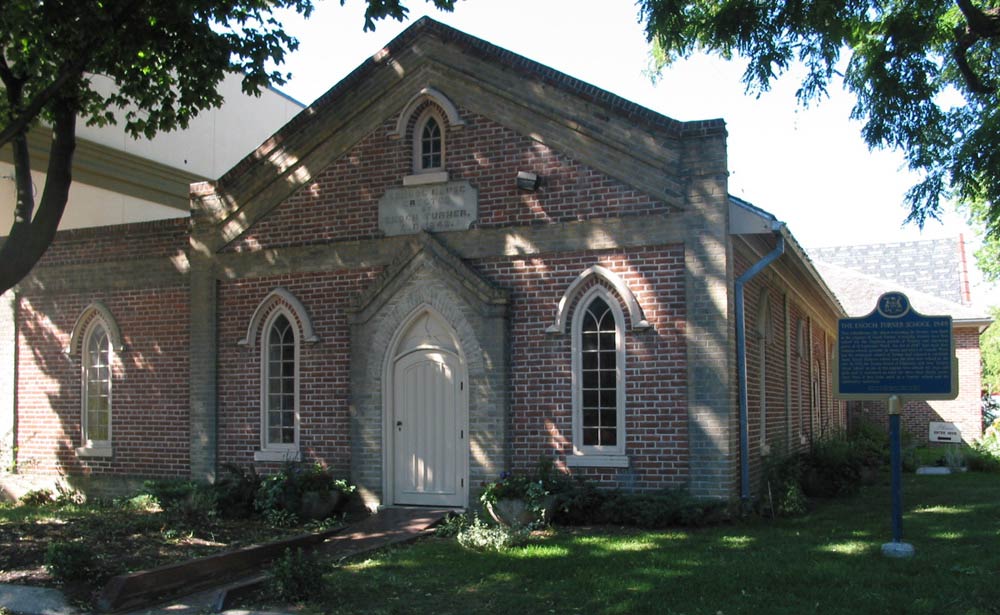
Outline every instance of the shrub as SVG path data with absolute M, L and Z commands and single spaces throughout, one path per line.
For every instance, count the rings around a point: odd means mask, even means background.
M 803 457 L 798 453 L 788 455 L 773 455 L 764 461 L 763 481 L 765 486 L 761 512 L 772 516 L 790 516 L 804 513 L 807 509 L 807 501 L 801 486 L 803 471 Z
M 815 442 L 811 450 L 804 455 L 803 460 L 802 488 L 804 493 L 811 497 L 834 497 L 855 494 L 860 487 L 863 470 L 866 466 L 864 453 L 843 433 L 836 433 Z
M 290 602 L 296 602 L 304 600 L 322 586 L 322 571 L 315 558 L 299 549 L 294 550 L 286 549 L 285 553 L 273 562 L 267 586 L 270 598 L 281 601 Z
M 20 504 L 28 506 L 41 506 L 55 503 L 55 499 L 51 491 L 43 488 L 31 490 L 23 494 L 18 500 Z
M 290 513 L 298 517 L 301 513 L 303 493 L 315 492 L 326 494 L 336 491 L 349 496 L 356 488 L 342 479 L 336 479 L 320 463 L 287 463 L 278 473 L 263 478 L 256 493 L 254 505 L 257 511 L 265 514 L 269 511 L 278 510 Z
M 197 488 L 197 484 L 191 480 L 181 479 L 158 479 L 144 481 L 139 494 L 148 494 L 156 499 L 162 509 L 167 510 L 178 502 L 190 496 L 193 491 Z
M 457 536 L 462 531 L 470 525 L 471 520 L 469 516 L 465 514 L 449 514 L 446 518 L 441 521 L 435 529 L 435 534 L 440 537 L 448 538 Z
M 71 542 L 53 542 L 47 546 L 44 561 L 45 567 L 54 578 L 63 581 L 75 581 L 87 579 L 95 571 L 95 564 L 92 550 L 87 544 Z
M 970 471 L 1000 472 L 1000 419 L 996 419 L 985 431 L 981 440 L 973 444 L 967 455 L 967 466 Z
M 591 483 L 578 479 L 557 496 L 554 518 L 554 522 L 565 525 L 581 525 L 604 524 L 631 526 L 652 529 L 680 526 L 696 527 L 720 522 L 729 518 L 725 502 L 699 500 L 692 497 L 683 490 L 663 490 L 658 492 L 633 494 L 615 490 L 599 489 Z
M 226 473 L 215 485 L 218 511 L 223 518 L 239 519 L 246 518 L 253 514 L 256 495 L 261 485 L 261 479 L 252 465 L 245 469 L 233 464 L 226 464 L 222 467 Z
M 459 544 L 466 548 L 478 551 L 500 551 L 525 544 L 529 540 L 531 533 L 530 529 L 523 527 L 507 527 L 490 525 L 481 520 L 478 515 L 474 515 L 472 521 L 458 532 L 457 537 Z

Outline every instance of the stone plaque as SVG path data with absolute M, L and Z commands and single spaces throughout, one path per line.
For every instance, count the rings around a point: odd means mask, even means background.
M 390 188 L 379 201 L 378 207 L 379 219 L 379 227 L 386 236 L 391 236 L 416 233 L 422 230 L 433 231 L 444 231 L 467 230 L 478 217 L 478 190 L 467 181 L 436 184 L 398 187 Z

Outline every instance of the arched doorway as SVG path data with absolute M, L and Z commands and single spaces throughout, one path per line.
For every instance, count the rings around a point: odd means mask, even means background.
M 399 329 L 390 347 L 384 380 L 385 386 L 384 424 L 386 428 L 387 490 L 390 504 L 465 507 L 468 500 L 468 418 L 469 412 L 466 363 L 453 328 L 431 307 L 423 306 L 411 315 Z

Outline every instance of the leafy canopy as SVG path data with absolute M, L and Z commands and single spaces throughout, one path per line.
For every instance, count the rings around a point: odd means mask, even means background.
M 919 173 L 922 179 L 906 194 L 911 210 L 908 220 L 922 225 L 928 218 L 939 218 L 944 203 L 952 199 L 966 206 L 971 220 L 986 229 L 992 257 L 1000 251 L 1000 81 L 1000 5 L 999 0 L 896 0 L 874 1 L 848 0 L 639 0 L 640 15 L 653 48 L 653 67 L 657 72 L 676 59 L 702 49 L 729 59 L 739 56 L 748 62 L 743 78 L 749 92 L 760 93 L 797 61 L 807 70 L 796 96 L 804 105 L 826 96 L 831 83 L 839 80 L 857 99 L 852 117 L 863 122 L 863 137 L 871 148 L 897 148 L 904 152 L 909 167 Z M 1000 276 L 1000 267 L 993 261 L 993 276 Z
M 244 92 L 257 95 L 263 87 L 283 84 L 288 76 L 276 68 L 297 45 L 275 16 L 275 10 L 291 10 L 308 17 L 313 9 L 313 0 L 2 0 L 0 10 L 0 146 L 10 146 L 15 167 L 15 220 L 5 240 L 0 241 L 0 293 L 14 285 L 30 271 L 53 239 L 68 198 L 78 117 L 89 124 L 102 125 L 122 121 L 126 132 L 135 137 L 151 137 L 160 132 L 186 127 L 197 113 L 223 104 L 218 88 L 227 74 L 241 75 Z M 27 131 L 42 120 L 53 130 L 45 182 L 37 203 L 31 180 Z M 408 11 L 399 0 L 367 0 L 364 29 L 374 29 L 377 20 L 387 17 L 403 19 Z M 431 0 L 439 9 L 452 10 L 454 0 Z

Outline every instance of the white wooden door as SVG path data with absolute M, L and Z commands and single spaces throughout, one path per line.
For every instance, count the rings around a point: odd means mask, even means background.
M 468 446 L 465 437 L 466 393 L 462 364 L 457 356 L 446 351 L 422 349 L 405 355 L 396 361 L 393 379 L 394 496 L 395 504 L 446 506 L 466 506 L 466 490 L 465 479 Z

